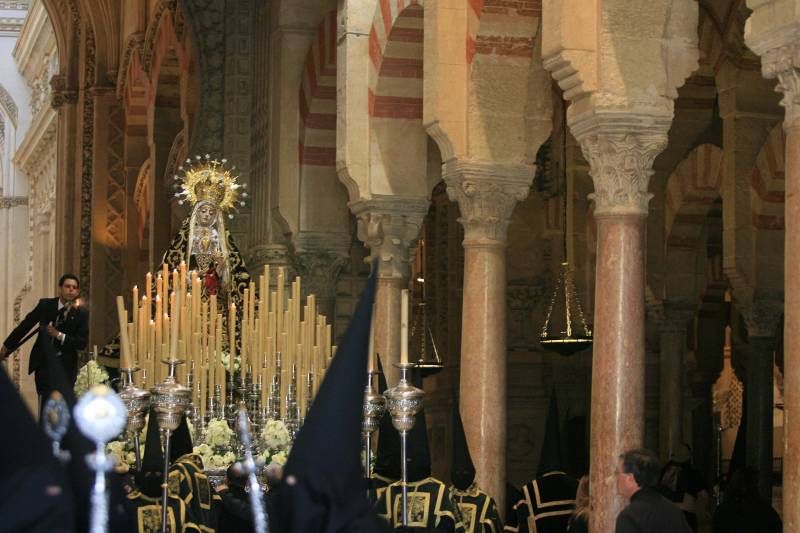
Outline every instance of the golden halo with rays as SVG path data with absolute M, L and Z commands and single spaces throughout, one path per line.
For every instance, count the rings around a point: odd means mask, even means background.
M 198 155 L 193 159 L 187 158 L 184 163 L 178 170 L 182 175 L 177 174 L 173 177 L 177 183 L 178 192 L 174 195 L 179 199 L 179 205 L 188 202 L 192 206 L 201 201 L 208 201 L 216 205 L 223 212 L 228 213 L 240 207 L 245 205 L 242 199 L 247 197 L 247 192 L 240 190 L 247 186 L 237 182 L 238 177 L 233 174 L 234 167 L 227 167 L 227 159 L 218 160 L 207 154 L 203 157 Z

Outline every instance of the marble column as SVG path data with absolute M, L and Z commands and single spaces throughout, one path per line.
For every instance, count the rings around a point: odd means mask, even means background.
M 662 460 L 666 461 L 683 441 L 683 426 L 684 370 L 684 356 L 686 343 L 687 323 L 692 317 L 692 312 L 688 310 L 675 311 L 667 310 L 660 330 L 659 399 L 659 450 Z
M 345 233 L 301 232 L 295 243 L 294 264 L 297 273 L 302 277 L 302 281 L 306 294 L 314 294 L 317 302 L 317 312 L 326 316 L 328 324 L 335 325 L 336 301 L 336 290 L 339 272 L 350 258 L 351 236 Z M 334 330 L 334 343 L 336 336 Z
M 515 205 L 529 194 L 534 168 L 527 165 L 498 165 L 453 161 L 445 164 L 443 175 L 450 199 L 457 201 L 461 215 L 459 220 L 464 228 L 464 267 L 460 383 L 460 408 L 466 436 L 477 474 L 476 480 L 479 487 L 495 498 L 501 511 L 505 508 L 507 411 L 506 406 L 507 339 L 506 318 L 506 256 L 507 230 Z
M 800 378 L 800 318 L 800 262 L 796 261 L 800 253 L 800 232 L 794 231 L 800 224 L 800 82 L 800 43 L 796 29 L 800 21 L 793 4 L 785 1 L 775 2 L 759 2 L 748 0 L 748 5 L 753 11 L 746 24 L 746 44 L 761 57 L 762 73 L 768 79 L 778 78 L 777 90 L 784 96 L 781 102 L 785 109 L 783 128 L 786 134 L 785 157 L 785 228 L 784 257 L 784 422 L 782 499 L 784 503 L 782 517 L 786 532 L 800 529 L 800 468 Z M 788 9 L 776 9 L 778 4 Z
M 390 387 L 399 380 L 399 371 L 394 365 L 400 361 L 400 330 L 401 290 L 408 287 L 410 272 L 410 248 L 414 246 L 419 236 L 421 226 L 428 209 L 429 202 L 427 198 L 373 195 L 372 199 L 355 202 L 350 206 L 358 221 L 358 237 L 366 244 L 370 251 L 369 261 L 378 261 L 378 275 L 374 308 L 374 346 L 381 359 L 385 375 Z
M 670 117 L 610 114 L 572 123 L 571 128 L 589 163 L 595 191 L 592 195 L 597 239 L 590 437 L 590 490 L 594 512 L 591 521 L 591 532 L 613 532 L 618 513 L 627 504 L 617 492 L 614 472 L 622 452 L 643 446 L 645 390 L 645 302 L 644 298 L 646 217 L 651 196 L 648 192 L 653 160 L 665 148 Z

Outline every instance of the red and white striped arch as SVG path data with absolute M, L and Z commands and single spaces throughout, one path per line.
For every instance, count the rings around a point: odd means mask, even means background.
M 424 41 L 422 0 L 379 0 L 369 37 L 370 69 L 369 102 L 369 113 L 371 117 L 395 119 L 422 119 L 423 39 Z
M 759 230 L 783 231 L 785 227 L 784 209 L 785 181 L 785 159 L 784 155 L 785 141 L 785 135 L 781 124 L 777 124 L 769 134 L 757 157 L 756 162 L 751 174 L 751 193 L 752 225 Z
M 541 0 L 469 0 L 466 53 L 468 64 L 472 63 L 476 55 L 494 56 L 512 58 L 532 58 L 535 37 L 541 20 Z
M 696 250 L 709 211 L 721 193 L 723 166 L 723 151 L 715 145 L 704 144 L 694 148 L 679 165 L 667 181 L 665 196 L 666 242 L 668 249 Z
M 320 25 L 315 39 L 308 54 L 299 95 L 299 109 L 301 128 L 298 153 L 301 169 L 305 167 L 334 167 L 336 152 L 336 14 L 333 10 L 327 14 Z

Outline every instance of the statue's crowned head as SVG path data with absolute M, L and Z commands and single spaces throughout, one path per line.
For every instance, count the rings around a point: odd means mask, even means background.
M 180 174 L 174 176 L 179 190 L 176 194 L 180 205 L 187 201 L 193 206 L 202 203 L 212 204 L 222 213 L 228 214 L 229 219 L 233 217 L 233 211 L 244 204 L 243 198 L 248 194 L 241 190 L 245 187 L 237 181 L 238 177 L 233 174 L 234 167 L 227 167 L 227 159 L 218 160 L 207 154 L 203 157 L 196 155 L 194 160 L 186 159 L 185 163 L 178 170 Z

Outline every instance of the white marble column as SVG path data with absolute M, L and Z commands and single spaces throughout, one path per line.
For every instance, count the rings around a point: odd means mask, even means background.
M 374 310 L 374 346 L 381 359 L 385 375 L 390 387 L 399 380 L 399 371 L 394 365 L 400 361 L 400 330 L 401 290 L 408 287 L 410 272 L 410 260 L 409 249 L 416 244 L 424 217 L 427 213 L 429 202 L 427 198 L 373 195 L 372 199 L 356 202 L 350 207 L 358 219 L 358 236 L 370 250 L 369 262 L 378 259 L 378 275 Z
M 479 486 L 496 500 L 500 510 L 504 509 L 506 474 L 506 436 L 507 416 L 506 401 L 507 343 L 506 312 L 506 259 L 507 229 L 516 204 L 528 195 L 534 172 L 533 165 L 507 165 L 453 161 L 445 164 L 443 174 L 449 198 L 457 202 L 461 213 L 460 221 L 464 228 L 464 268 L 461 355 L 460 370 L 460 406 L 465 432 L 477 473 L 476 480 Z
M 597 231 L 597 240 L 590 436 L 590 490 L 592 502 L 591 532 L 614 531 L 616 517 L 627 502 L 616 492 L 615 471 L 620 454 L 643 445 L 645 389 L 645 302 L 644 298 L 646 218 L 651 195 L 648 191 L 653 161 L 666 145 L 671 117 L 638 116 L 634 114 L 607 114 L 601 117 L 595 116 L 572 124 L 571 128 L 589 163 L 595 191 L 592 195 Z

